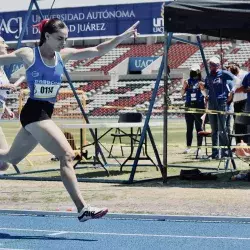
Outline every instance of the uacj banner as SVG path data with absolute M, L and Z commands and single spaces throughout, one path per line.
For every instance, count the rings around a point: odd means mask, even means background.
M 157 57 L 133 57 L 129 58 L 129 70 L 130 72 L 134 72 L 141 71 L 148 66 L 157 59 L 159 58 Z
M 137 31 L 142 35 L 150 35 L 163 33 L 164 29 L 163 19 L 161 15 L 162 2 L 155 2 L 153 3 L 127 4 L 119 5 L 98 6 L 88 7 L 80 7 L 60 9 L 53 9 L 52 12 L 51 17 L 56 17 L 61 19 L 68 25 L 69 31 L 69 38 L 81 39 L 81 38 L 104 37 L 114 36 L 123 32 L 139 19 L 140 23 Z M 28 11 L 21 11 L 19 12 L 6 12 L 0 13 L 0 35 L 3 36 L 6 41 L 17 41 L 19 37 Z M 39 32 L 37 28 L 32 26 L 40 21 L 40 17 L 37 10 L 34 9 L 31 14 L 27 27 L 25 29 L 25 33 L 23 39 L 24 41 L 31 40 L 35 40 L 39 39 Z M 50 10 L 42 10 L 44 17 L 47 18 Z

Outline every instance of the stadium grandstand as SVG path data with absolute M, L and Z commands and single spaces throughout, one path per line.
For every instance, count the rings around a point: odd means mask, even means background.
M 66 19 L 69 24 L 70 34 L 67 46 L 78 48 L 82 48 L 96 45 L 115 34 L 108 34 L 104 31 L 96 32 L 87 32 L 86 29 L 91 30 L 91 25 L 86 27 L 90 22 L 90 18 L 101 20 L 101 16 L 105 19 L 93 28 L 102 30 L 106 24 L 116 27 L 124 27 L 124 17 L 130 23 L 137 19 L 142 22 L 138 28 L 140 35 L 135 39 L 131 38 L 108 53 L 100 57 L 89 60 L 70 60 L 66 66 L 76 89 L 84 91 L 86 100 L 86 113 L 91 117 L 116 118 L 123 108 L 147 110 L 164 50 L 163 19 L 160 13 L 163 1 L 117 1 L 114 5 L 112 1 L 105 4 L 101 1 L 91 1 L 83 4 L 82 1 L 72 0 L 74 1 L 55 1 L 51 15 L 58 16 Z M 186 76 L 192 63 L 198 63 L 203 67 L 202 58 L 198 47 L 176 41 L 170 48 L 168 61 L 170 68 L 169 103 L 174 106 L 180 106 L 185 104 L 180 92 L 182 81 Z M 250 43 L 233 40 L 225 40 L 221 41 L 216 37 L 201 36 L 205 55 L 207 59 L 214 55 L 223 56 L 223 62 L 235 61 L 245 69 L 249 69 Z M 22 15 L 30 1 L 19 1 L 14 5 L 7 5 L 0 10 L 2 34 L 9 46 L 10 51 L 16 48 L 17 41 L 14 31 L 11 25 L 18 21 L 18 26 L 24 21 Z M 9 95 L 6 104 L 18 115 L 21 95 L 17 92 Z M 153 108 L 161 110 L 163 105 L 163 96 L 164 88 L 162 79 L 155 104 Z M 34 46 L 38 38 L 33 30 L 32 34 L 23 39 L 22 46 Z M 25 73 L 21 65 L 16 65 L 12 77 L 13 81 Z M 138 8 L 151 4 L 153 10 L 149 13 L 139 15 Z M 50 0 L 39 1 L 41 9 L 49 11 L 51 4 Z M 183 33 L 181 37 L 191 41 L 195 41 L 195 36 Z M 39 22 L 34 9 L 31 19 L 33 23 Z M 65 78 L 62 88 L 66 90 L 70 88 Z M 157 117 L 162 117 L 161 111 L 152 114 Z M 20 11 L 20 17 L 14 17 L 16 11 Z M 80 19 L 85 17 L 84 23 L 80 24 Z M 171 113 L 170 118 L 179 116 Z M 75 108 L 74 112 L 81 112 L 80 109 Z M 69 102 L 72 101 L 72 97 L 67 97 Z M 21 88 L 27 88 L 24 82 Z M 77 36 L 73 29 L 78 29 Z M 66 9 L 74 7 L 71 12 Z M 150 24 L 148 30 L 145 24 Z M 58 106 L 61 113 L 60 104 L 60 99 Z M 83 10 L 88 9 L 88 14 Z M 64 110 L 69 113 L 69 108 Z

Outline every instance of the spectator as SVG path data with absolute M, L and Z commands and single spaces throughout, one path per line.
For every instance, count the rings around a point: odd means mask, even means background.
M 239 92 L 243 90 L 245 94 L 246 92 L 247 94 L 247 98 L 245 106 L 244 111 L 245 112 L 249 114 L 250 110 L 250 73 L 248 73 L 244 78 L 242 82 L 242 87 L 241 87 L 237 89 Z M 238 123 L 243 124 L 247 126 L 247 132 L 249 131 L 250 117 L 246 116 L 237 116 L 236 119 L 236 123 Z
M 242 86 L 242 82 L 244 78 L 248 73 L 247 71 L 242 70 L 238 64 L 234 62 L 229 62 L 227 69 L 241 80 L 237 82 L 233 88 L 235 92 L 233 100 L 234 108 L 234 112 L 238 113 L 243 112 L 246 104 L 247 98 L 247 93 L 244 93 L 244 89 L 240 88 Z M 236 116 L 234 115 L 234 130 L 235 134 L 246 134 L 247 132 L 247 126 L 246 124 L 242 124 L 235 122 L 236 120 Z M 237 144 L 241 142 L 242 139 L 245 142 L 247 142 L 247 138 L 243 136 L 244 137 L 236 137 L 236 142 Z
M 205 85 L 201 82 L 199 86 L 204 96 L 208 96 L 208 106 L 209 110 L 223 111 L 227 111 L 228 105 L 232 102 L 233 96 L 233 83 L 236 78 L 233 74 L 225 70 L 221 70 L 221 66 L 220 59 L 214 55 L 209 61 L 209 65 L 210 71 L 209 75 L 205 78 Z M 226 132 L 226 114 L 209 114 L 209 120 L 211 125 L 212 133 L 212 153 L 211 158 L 214 159 L 220 158 L 218 146 L 224 146 L 221 152 L 222 157 L 226 155 L 225 148 L 228 144 L 228 138 Z
M 199 64 L 195 64 L 190 68 L 190 72 L 189 79 L 184 81 L 182 90 L 181 91 L 182 96 L 186 95 L 185 107 L 192 108 L 204 109 L 205 108 L 204 103 L 204 98 L 199 87 L 199 83 L 201 80 L 201 72 Z M 189 113 L 185 113 L 186 127 L 187 128 L 186 133 L 186 144 L 187 148 L 182 152 L 186 154 L 190 152 L 192 143 L 193 136 L 193 132 L 194 124 L 196 129 L 197 135 L 197 146 L 198 148 L 195 155 L 199 155 L 197 153 L 200 153 L 200 148 L 202 144 L 202 137 L 198 133 L 203 130 L 202 129 L 202 122 L 201 118 L 202 114 Z

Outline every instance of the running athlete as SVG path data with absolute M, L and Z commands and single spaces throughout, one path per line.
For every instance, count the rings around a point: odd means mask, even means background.
M 10 92 L 15 91 L 20 84 L 24 81 L 25 77 L 22 77 L 15 82 L 14 84 L 10 84 L 10 83 L 7 77 L 3 68 L 1 65 L 0 70 L 0 121 L 5 111 L 7 111 L 8 116 L 12 119 L 14 118 L 14 114 L 6 105 L 6 100 L 8 92 Z M 0 128 L 0 149 L 8 149 L 8 144 L 6 140 L 6 138 L 3 132 L 1 126 Z M 0 55 L 6 55 L 8 46 L 2 37 L 0 37 Z M 8 169 L 9 165 L 8 163 L 4 162 L 0 162 L 0 171 L 4 171 Z
M 23 62 L 26 70 L 26 77 L 30 92 L 30 96 L 23 108 L 20 115 L 20 119 L 22 126 L 9 150 L 0 150 L 0 160 L 14 164 L 17 164 L 29 154 L 35 147 L 39 143 L 49 152 L 59 158 L 60 162 L 60 168 L 62 181 L 71 198 L 75 204 L 78 211 L 78 219 L 82 222 L 91 219 L 99 218 L 103 216 L 108 212 L 108 208 L 98 208 L 87 205 L 81 194 L 79 189 L 75 172 L 73 166 L 74 153 L 71 147 L 60 128 L 51 119 L 57 94 L 62 82 L 63 66 L 69 59 L 78 60 L 101 56 L 114 48 L 123 41 L 137 34 L 136 28 L 139 22 L 137 22 L 123 33 L 108 41 L 102 43 L 95 47 L 79 49 L 71 48 L 64 48 L 68 35 L 68 29 L 65 23 L 59 19 L 55 18 L 54 19 L 44 20 L 40 23 L 38 27 L 41 33 L 39 45 L 33 49 L 28 47 L 20 48 L 9 54 L 0 56 L 0 65 L 4 65 Z

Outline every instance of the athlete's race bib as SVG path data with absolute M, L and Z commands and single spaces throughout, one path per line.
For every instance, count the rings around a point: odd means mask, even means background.
M 60 87 L 60 85 L 51 85 L 39 84 L 35 84 L 34 87 L 34 97 L 37 98 L 45 99 L 48 98 L 52 98 L 56 97 L 58 90 Z
M 191 93 L 191 101 L 196 101 L 196 93 Z

